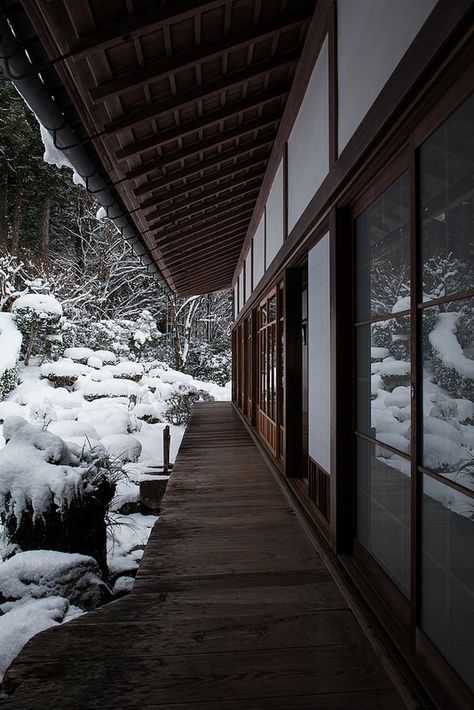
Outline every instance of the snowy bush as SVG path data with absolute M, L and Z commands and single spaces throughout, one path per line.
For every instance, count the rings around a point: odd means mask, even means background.
M 110 366 L 108 369 L 116 379 L 122 379 L 131 380 L 138 383 L 143 377 L 143 368 L 141 364 L 135 362 L 125 361 L 116 365 Z
M 73 453 L 61 438 L 16 416 L 5 419 L 3 430 L 6 446 L 0 450 L 0 518 L 5 527 L 5 532 L 10 543 L 19 545 L 22 550 L 39 549 L 52 549 L 68 552 L 79 552 L 94 557 L 103 571 L 107 571 L 106 556 L 106 538 L 105 515 L 115 490 L 114 477 L 118 470 L 102 452 L 95 457 L 91 451 L 82 459 Z
M 119 460 L 124 463 L 137 461 L 140 456 L 142 449 L 140 442 L 131 434 L 112 434 L 102 438 L 100 442 L 104 447 L 107 453 L 111 458 Z
M 196 344 L 192 350 L 187 363 L 187 371 L 196 379 L 214 382 L 224 387 L 231 378 L 231 371 L 232 365 L 231 352 L 227 338 L 220 341 L 216 341 L 210 344 L 204 343 L 199 346 Z
M 133 413 L 137 418 L 150 424 L 154 424 L 163 422 L 163 419 L 161 415 L 160 410 L 155 404 L 147 403 L 139 403 L 133 408 Z
M 105 365 L 113 365 L 117 362 L 117 358 L 115 354 L 111 351 L 107 350 L 94 350 L 94 356 L 99 359 Z
M 212 401 L 215 399 L 206 391 L 184 383 L 178 383 L 173 388 L 173 392 L 167 401 L 168 405 L 165 415 L 167 420 L 176 425 L 184 425 L 188 422 L 193 404 L 199 401 Z
M 437 382 L 453 396 L 474 400 L 474 361 L 466 356 L 458 339 L 457 334 L 461 313 L 439 313 L 435 327 L 431 330 L 429 337 L 433 354 L 432 363 Z
M 75 386 L 82 391 L 84 398 L 88 401 L 93 401 L 100 398 L 131 397 L 136 397 L 140 394 L 141 390 L 138 384 L 130 380 L 122 379 L 117 379 L 107 380 L 100 382 L 95 382 L 85 377 L 83 381 L 79 380 Z
M 61 359 L 60 361 L 53 363 L 46 363 L 41 366 L 40 371 L 42 377 L 46 378 L 53 383 L 55 387 L 61 387 L 65 388 L 70 387 L 75 383 L 80 376 L 88 373 L 90 369 L 86 366 L 83 366 L 75 362 L 71 359 Z
M 138 361 L 144 356 L 153 357 L 158 343 L 162 335 L 157 326 L 156 322 L 149 310 L 143 310 L 137 320 L 135 328 L 132 334 L 130 345 L 131 349 Z
M 22 336 L 20 332 L 17 328 L 11 314 L 0 312 L 0 401 L 13 389 L 17 382 L 17 369 L 22 340 Z
M 64 357 L 69 359 L 74 362 L 82 364 L 87 366 L 87 361 L 89 357 L 94 356 L 94 352 L 92 349 L 84 347 L 68 347 L 64 352 Z
M 62 315 L 62 306 L 53 296 L 42 294 L 27 294 L 21 296 L 14 301 L 12 309 L 17 325 L 23 336 L 25 365 L 29 364 L 30 357 L 34 354 L 38 354 L 51 357 L 56 356 L 58 349 L 58 341 L 57 337 L 60 333 L 60 323 Z

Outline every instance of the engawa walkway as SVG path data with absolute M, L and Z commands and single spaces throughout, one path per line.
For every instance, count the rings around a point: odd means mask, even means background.
M 308 709 L 395 710 L 404 707 L 340 592 L 291 510 L 258 451 L 230 403 L 199 404 L 192 415 L 164 501 L 162 517 L 153 530 L 132 594 L 67 624 L 49 630 L 32 639 L 9 671 L 9 682 L 17 686 L 14 696 L 0 704 L 6 710 L 61 710 L 95 708 L 131 708 L 142 710 L 203 710 Z

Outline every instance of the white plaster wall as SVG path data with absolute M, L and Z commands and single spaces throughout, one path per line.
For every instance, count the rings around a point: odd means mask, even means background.
M 245 262 L 245 271 L 246 275 L 245 284 L 245 300 L 247 301 L 251 293 L 252 289 L 252 245 L 248 252 Z
M 309 84 L 299 112 L 288 141 L 288 230 L 292 229 L 313 196 L 317 191 L 329 171 L 329 128 L 328 69 L 328 42 L 327 37 L 322 46 L 320 54 L 313 70 Z
M 330 474 L 330 421 L 331 417 L 330 394 L 331 369 L 330 350 L 330 265 L 329 254 L 330 240 L 329 233 L 321 238 L 308 254 L 308 354 L 309 444 L 309 455 Z
M 337 0 L 338 94 L 338 150 L 342 151 L 403 56 L 438 0 Z
M 254 279 L 253 280 L 254 286 L 256 286 L 263 275 L 265 266 L 264 267 L 265 244 L 265 215 L 263 214 L 253 238 L 254 257 L 253 272 Z
M 238 317 L 237 316 L 239 311 L 239 305 L 238 300 L 239 296 L 238 291 L 238 280 L 237 280 L 234 286 L 233 292 L 234 298 L 234 319 Z
M 283 200 L 284 179 L 283 170 L 283 162 L 281 162 L 275 175 L 274 181 L 271 188 L 266 205 L 266 269 L 270 265 L 283 243 L 284 238 L 283 223 L 283 213 L 284 209 Z

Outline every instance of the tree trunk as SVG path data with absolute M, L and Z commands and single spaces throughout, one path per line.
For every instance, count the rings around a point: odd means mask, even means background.
M 12 232 L 12 241 L 11 248 L 12 254 L 17 255 L 18 251 L 20 232 L 21 211 L 22 197 L 22 192 L 20 187 L 16 187 L 15 200 L 13 215 Z
M 8 178 L 6 174 L 0 185 L 0 252 L 5 253 L 7 249 L 8 235 L 8 222 L 7 218 L 8 196 Z
M 49 252 L 49 237 L 50 213 L 51 203 L 50 198 L 45 198 L 41 205 L 40 222 L 40 229 L 39 229 L 41 241 L 41 260 L 44 268 L 48 268 Z

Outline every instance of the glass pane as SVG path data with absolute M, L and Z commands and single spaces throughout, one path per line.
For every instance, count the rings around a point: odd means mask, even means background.
M 410 269 L 409 186 L 408 173 L 404 173 L 373 203 L 356 219 L 357 320 L 362 321 L 376 316 L 409 309 L 410 283 Z
M 276 296 L 274 296 L 269 299 L 268 304 L 268 322 L 272 322 L 276 320 Z
M 469 687 L 474 688 L 474 568 L 473 559 L 474 537 L 474 500 L 425 475 L 423 479 L 422 526 L 423 551 L 422 558 L 421 615 L 421 627 Z
M 423 457 L 423 465 L 470 489 L 474 489 L 474 297 L 423 309 Z
M 441 127 L 425 141 L 419 151 L 420 181 L 420 207 L 422 239 L 423 298 L 427 301 L 473 288 L 474 248 L 474 123 L 472 119 L 474 114 L 474 94 L 460 106 Z
M 410 562 L 410 462 L 387 449 L 358 438 L 357 447 L 357 532 L 359 540 L 406 596 L 410 596 L 411 567 Z
M 411 396 L 410 330 L 410 316 L 401 316 L 358 327 L 356 340 L 357 354 L 357 430 L 384 443 L 394 447 L 405 453 L 410 452 Z

